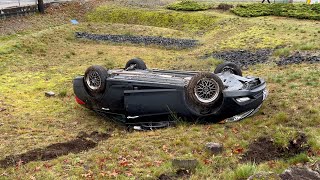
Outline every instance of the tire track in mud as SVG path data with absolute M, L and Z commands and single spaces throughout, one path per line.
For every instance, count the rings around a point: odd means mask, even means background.
M 54 159 L 58 157 L 72 153 L 76 154 L 93 148 L 97 146 L 100 141 L 108 139 L 110 136 L 110 134 L 103 133 L 99 134 L 98 132 L 92 132 L 91 134 L 87 134 L 82 131 L 75 139 L 65 142 L 52 144 L 44 148 L 39 148 L 28 151 L 26 153 L 15 155 L 10 155 L 1 160 L 0 161 L 0 168 L 7 168 L 11 166 L 14 166 L 19 163 L 22 164 L 26 164 L 32 161 L 44 161 Z

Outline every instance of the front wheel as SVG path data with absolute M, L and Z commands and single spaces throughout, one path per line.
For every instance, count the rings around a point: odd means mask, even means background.
M 107 69 L 104 68 L 104 67 L 97 65 L 93 65 L 95 66 L 90 66 L 86 71 L 84 77 L 84 82 L 89 94 L 93 96 L 98 95 L 104 92 L 106 88 L 106 79 L 108 75 Z

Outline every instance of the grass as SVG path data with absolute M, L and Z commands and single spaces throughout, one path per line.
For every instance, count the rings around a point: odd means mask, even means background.
M 198 30 L 210 28 L 216 21 L 216 17 L 214 16 L 201 13 L 186 14 L 181 12 L 176 12 L 160 10 L 152 10 L 140 8 L 130 8 L 124 7 L 120 8 L 115 6 L 101 6 L 94 11 L 88 14 L 87 19 L 92 22 L 105 22 L 114 23 L 135 24 L 171 28 L 181 30 Z
M 263 77 L 268 84 L 269 95 L 258 114 L 239 122 L 228 124 L 196 124 L 183 122 L 174 127 L 154 131 L 129 133 L 122 127 L 76 104 L 73 97 L 72 80 L 75 76 L 82 74 L 90 65 L 97 64 L 112 68 L 122 68 L 127 61 L 134 57 L 142 57 L 150 68 L 212 71 L 220 61 L 215 59 L 202 59 L 204 54 L 216 51 L 239 49 L 249 50 L 263 48 L 274 48 L 280 45 L 285 50 L 277 50 L 273 58 L 289 54 L 298 49 L 311 49 L 301 47 L 311 43 L 314 51 L 320 48 L 318 32 L 320 25 L 312 21 L 304 21 L 292 19 L 272 17 L 240 18 L 231 14 L 218 11 L 194 12 L 172 12 L 163 8 L 150 10 L 139 8 L 116 7 L 111 5 L 101 7 L 85 16 L 79 15 L 83 20 L 78 26 L 72 26 L 68 21 L 56 23 L 52 14 L 43 16 L 29 16 L 25 21 L 53 22 L 54 27 L 27 27 L 18 31 L 13 35 L 9 32 L 1 32 L 0 55 L 0 108 L 7 109 L 0 113 L 1 134 L 0 157 L 22 153 L 35 148 L 41 148 L 57 142 L 63 142 L 75 138 L 79 132 L 110 132 L 113 137 L 100 143 L 97 147 L 86 152 L 66 155 L 50 161 L 34 162 L 22 166 L 0 169 L 0 179 L 20 179 L 31 178 L 42 179 L 113 178 L 126 179 L 130 178 L 145 179 L 155 179 L 163 173 L 175 173 L 171 163 L 171 159 L 197 159 L 200 165 L 192 175 L 191 179 L 241 179 L 261 171 L 271 171 L 280 173 L 290 165 L 308 161 L 314 162 L 319 157 L 307 154 L 300 154 L 290 159 L 282 159 L 261 164 L 242 164 L 238 161 L 242 153 L 235 153 L 235 149 L 241 148 L 245 151 L 253 140 L 260 136 L 270 136 L 280 145 L 287 146 L 289 140 L 300 132 L 305 132 L 313 153 L 320 150 L 320 134 L 318 128 L 320 121 L 319 86 L 320 64 L 304 64 L 279 67 L 273 63 L 251 66 L 243 74 Z M 86 31 L 94 33 L 104 33 L 159 36 L 198 39 L 202 45 L 190 50 L 168 50 L 156 47 L 147 47 L 128 44 L 99 43 L 74 39 L 75 31 Z M 212 156 L 207 153 L 204 146 L 207 142 L 220 142 L 224 144 L 224 152 L 220 155 Z M 43 94 L 47 91 L 54 91 L 58 96 L 48 98 Z M 186 17 L 180 23 L 178 17 Z M 205 22 L 195 21 L 198 17 Z M 301 33 L 302 28 L 307 32 Z M 125 160 L 129 163 L 120 163 Z M 209 26 L 203 27 L 208 22 Z
M 211 6 L 207 4 L 202 3 L 190 0 L 184 0 L 182 1 L 173 3 L 168 5 L 167 8 L 167 9 L 179 11 L 201 11 L 206 10 L 211 8 L 213 6 Z
M 320 20 L 320 15 L 319 11 L 320 9 L 320 5 L 318 4 L 314 4 L 310 5 L 306 4 L 283 4 L 277 3 L 275 4 L 254 4 L 238 5 L 236 8 L 232 9 L 232 12 L 239 16 L 246 17 L 270 16 L 272 15 L 275 16 L 280 16 L 291 17 L 301 19 L 305 19 Z

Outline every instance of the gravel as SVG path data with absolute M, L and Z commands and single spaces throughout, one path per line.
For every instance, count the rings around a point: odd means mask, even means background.
M 254 65 L 260 63 L 266 63 L 271 55 L 272 55 L 273 50 L 271 49 L 261 49 L 256 51 L 255 52 L 246 50 L 237 50 L 218 52 L 212 53 L 212 54 L 208 56 L 211 57 L 234 63 L 240 66 L 241 67 L 246 67 L 250 65 Z
M 277 65 L 281 66 L 284 65 L 294 64 L 307 63 L 320 63 L 320 55 L 313 55 L 309 53 L 297 52 L 292 55 L 287 57 L 283 57 L 279 59 L 281 60 L 277 62 Z
M 195 47 L 198 43 L 198 41 L 197 40 L 189 39 L 182 39 L 166 38 L 162 37 L 146 36 L 142 36 L 122 35 L 117 35 L 105 34 L 107 35 L 92 34 L 84 32 L 76 32 L 75 34 L 76 38 L 83 38 L 93 40 L 102 41 L 106 41 L 118 43 L 127 43 L 138 44 L 151 45 L 155 45 L 162 46 L 168 48 L 180 48 L 182 49 Z

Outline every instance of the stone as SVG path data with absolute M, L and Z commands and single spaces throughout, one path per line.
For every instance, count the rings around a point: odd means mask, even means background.
M 313 170 L 307 167 L 292 167 L 288 169 L 287 169 L 281 174 L 279 175 L 282 180 L 320 180 L 320 175 L 317 171 L 313 171 Z
M 223 152 L 223 144 L 211 142 L 208 143 L 207 142 L 205 146 L 207 150 L 211 153 L 217 155 L 215 154 L 219 154 Z
M 173 159 L 172 162 L 173 167 L 180 169 L 187 170 L 191 170 L 191 171 L 195 170 L 196 166 L 197 167 L 199 163 L 197 160 L 193 159 L 189 160 L 185 160 Z
M 55 93 L 51 91 L 47 91 L 49 92 L 45 92 L 45 96 L 47 97 L 51 97 L 55 96 Z

